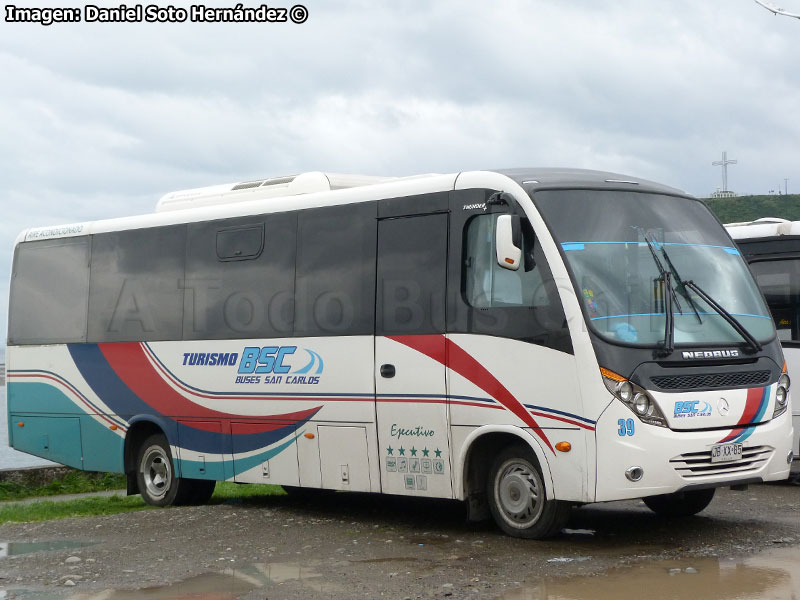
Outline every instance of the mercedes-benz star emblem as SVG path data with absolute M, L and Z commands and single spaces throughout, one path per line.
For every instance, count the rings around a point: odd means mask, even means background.
M 720 398 L 718 405 L 718 409 L 721 416 L 725 416 L 730 412 L 730 407 L 728 401 L 724 398 Z

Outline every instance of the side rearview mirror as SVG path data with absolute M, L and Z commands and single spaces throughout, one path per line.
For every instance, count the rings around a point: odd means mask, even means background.
M 496 228 L 496 257 L 498 265 L 506 269 L 515 271 L 519 268 L 522 252 L 522 234 L 520 217 L 517 215 L 502 215 L 498 217 Z

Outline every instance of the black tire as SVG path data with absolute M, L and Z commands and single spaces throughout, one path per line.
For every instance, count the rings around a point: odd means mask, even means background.
M 534 455 L 528 447 L 521 445 L 514 445 L 503 450 L 496 456 L 490 469 L 487 484 L 487 495 L 492 516 L 501 530 L 509 536 L 532 539 L 545 539 L 559 533 L 569 518 L 570 504 L 547 498 L 541 471 Z
M 136 474 L 138 489 L 144 501 L 148 504 L 155 506 L 181 505 L 191 502 L 193 494 L 198 490 L 195 484 L 198 480 L 193 480 L 176 477 L 174 470 L 170 447 L 166 437 L 162 434 L 154 434 L 145 439 L 138 452 L 136 466 Z
M 186 479 L 181 480 L 184 484 L 189 483 L 189 490 L 186 495 L 185 500 L 182 504 L 193 505 L 201 505 L 207 503 L 213 494 L 216 484 L 216 480 Z
M 692 490 L 643 498 L 643 501 L 648 508 L 657 514 L 666 517 L 686 517 L 695 515 L 705 509 L 713 499 L 716 489 L 711 487 L 710 489 Z

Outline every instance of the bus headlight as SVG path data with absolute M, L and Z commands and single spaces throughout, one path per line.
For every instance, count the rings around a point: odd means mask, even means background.
M 633 399 L 634 395 L 634 391 L 633 386 L 630 381 L 625 380 L 618 383 L 615 388 L 615 395 L 624 402 L 628 403 Z
M 637 393 L 633 400 L 633 407 L 636 412 L 641 416 L 646 415 L 651 411 L 652 405 L 648 396 L 642 393 Z
M 779 378 L 775 399 L 775 406 L 773 414 L 773 418 L 775 418 L 786 412 L 788 405 L 788 393 L 791 383 L 789 376 L 784 371 Z
M 789 377 L 787 373 L 782 373 L 778 381 L 778 386 L 784 388 L 787 392 L 790 388 L 791 382 Z
M 667 428 L 666 418 L 644 389 L 623 377 L 605 368 L 601 368 L 601 373 L 604 383 L 609 391 L 632 411 L 644 423 Z

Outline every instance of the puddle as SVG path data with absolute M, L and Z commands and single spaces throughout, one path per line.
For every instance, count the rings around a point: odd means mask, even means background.
M 744 559 L 711 558 L 671 560 L 643 563 L 636 566 L 612 569 L 601 575 L 547 579 L 535 585 L 512 590 L 501 596 L 502 600 L 637 600 L 643 597 L 643 590 L 648 600 L 735 600 L 739 599 L 758 600 L 792 600 L 800 597 L 800 547 L 774 550 Z
M 78 592 L 66 596 L 66 600 L 224 600 L 233 600 L 260 588 L 276 590 L 279 586 L 291 582 L 298 582 L 306 590 L 324 593 L 343 592 L 344 590 L 325 581 L 320 574 L 314 571 L 314 567 L 295 563 L 268 563 L 250 565 L 240 569 L 228 569 L 220 572 L 203 574 L 169 585 L 145 588 L 137 590 L 106 590 L 95 592 Z M 6 591 L 0 590 L 0 600 L 13 597 L 19 600 L 43 600 L 53 598 L 54 595 L 20 589 Z
M 92 593 L 80 593 L 69 596 L 69 600 L 134 600 L 139 599 L 162 600 L 192 599 L 201 600 L 234 600 L 239 597 L 265 585 L 265 581 L 247 575 L 240 571 L 227 570 L 223 572 L 199 575 L 171 585 L 124 591 L 108 590 Z
M 97 542 L 59 541 L 48 541 L 46 542 L 0 542 L 0 558 L 10 557 L 44 551 L 61 550 L 79 548 L 89 546 Z

